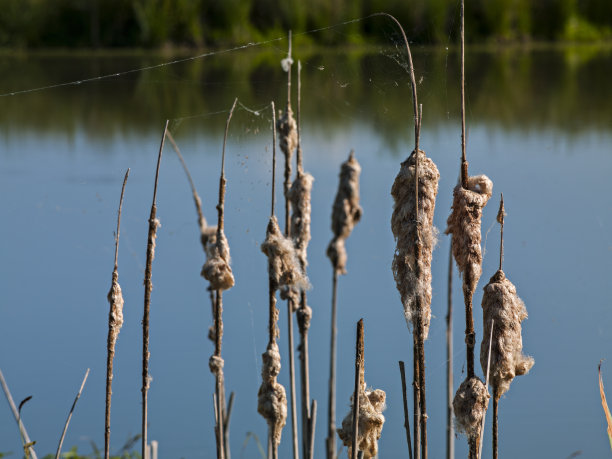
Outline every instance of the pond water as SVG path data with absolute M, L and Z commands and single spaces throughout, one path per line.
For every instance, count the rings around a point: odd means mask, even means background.
M 123 211 L 119 257 L 119 280 L 125 296 L 125 322 L 117 344 L 112 412 L 112 448 L 115 452 L 140 429 L 141 326 L 146 239 L 157 151 L 166 118 L 195 180 L 208 220 L 214 222 L 223 127 L 234 96 L 241 101 L 230 127 L 227 149 L 226 233 L 231 247 L 236 286 L 225 294 L 223 355 L 227 390 L 237 393 L 230 431 L 233 458 L 261 457 L 249 431 L 264 441 L 268 428 L 256 411 L 262 354 L 267 343 L 267 262 L 260 250 L 269 214 L 271 175 L 271 99 L 283 108 L 286 101 L 286 76 L 280 66 L 285 43 L 277 42 L 248 51 L 236 51 L 139 72 L 121 73 L 173 60 L 166 56 L 0 56 L 0 93 L 4 94 L 115 73 L 117 77 L 0 97 L 0 192 L 5 223 L 0 228 L 1 277 L 0 366 L 17 401 L 33 394 L 21 413 L 40 457 L 55 450 L 65 419 L 86 368 L 92 371 L 71 423 L 65 443 L 89 454 L 92 442 L 103 447 L 104 403 L 108 293 L 113 265 L 115 220 L 123 173 L 131 167 Z M 500 457 L 605 457 L 610 449 L 597 381 L 597 363 L 611 355 L 612 310 L 609 289 L 612 266 L 612 118 L 609 77 L 612 72 L 612 49 L 582 48 L 473 50 L 467 54 L 468 157 L 471 174 L 485 173 L 494 181 L 494 196 L 483 212 L 484 266 L 474 303 L 477 344 L 482 340 L 482 288 L 498 267 L 499 228 L 495 221 L 501 191 L 506 204 L 504 269 L 525 303 L 530 316 L 523 324 L 524 351 L 537 362 L 528 376 L 518 377 L 500 403 Z M 380 443 L 380 458 L 406 456 L 398 359 L 411 368 L 412 342 L 390 268 L 395 246 L 389 223 L 392 209 L 391 184 L 413 145 L 411 91 L 401 52 L 394 49 L 337 52 L 309 50 L 302 59 L 302 131 L 305 167 L 314 177 L 312 227 L 308 273 L 313 287 L 307 294 L 313 313 L 310 335 L 311 394 L 319 403 L 315 456 L 323 457 L 326 432 L 332 266 L 324 253 L 331 236 L 330 217 L 339 168 L 352 147 L 362 167 L 361 192 L 363 218 L 348 240 L 348 274 L 339 280 L 338 365 L 338 421 L 346 414 L 352 389 L 355 323 L 365 318 L 366 383 L 387 392 L 386 421 Z M 214 457 L 213 408 L 214 379 L 207 367 L 213 348 L 206 336 L 212 319 L 205 281 L 198 275 L 204 260 L 189 186 L 176 155 L 167 144 L 162 161 L 158 192 L 159 229 L 153 271 L 150 351 L 149 438 L 159 441 L 161 458 Z M 443 232 L 458 174 L 460 150 L 458 55 L 454 49 L 413 49 L 424 117 L 421 144 L 441 172 L 434 224 Z M 441 234 L 433 262 L 433 319 L 426 347 L 430 458 L 445 457 L 445 325 L 449 238 Z M 465 376 L 464 319 L 460 281 L 455 270 L 453 288 L 455 389 Z M 0 451 L 20 456 L 19 434 L 6 403 L 0 403 Z M 281 384 L 288 386 L 286 307 L 280 303 Z M 284 431 L 279 457 L 291 457 L 289 426 Z M 457 457 L 466 457 L 467 443 L 461 435 L 455 440 Z M 484 441 L 484 457 L 491 457 L 489 416 Z M 603 379 L 612 388 L 611 362 L 603 362 Z M 276 199 L 281 198 L 280 157 Z

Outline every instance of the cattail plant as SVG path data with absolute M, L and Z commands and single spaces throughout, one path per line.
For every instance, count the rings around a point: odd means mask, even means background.
M 486 404 L 482 404 L 483 396 L 488 393 L 484 383 L 474 374 L 474 355 L 475 337 L 472 300 L 481 272 L 482 261 L 481 242 L 481 225 L 482 211 L 492 194 L 492 181 L 483 175 L 469 177 L 466 156 L 465 97 L 465 49 L 464 16 L 464 0 L 461 1 L 461 122 L 462 126 L 461 149 L 461 183 L 456 186 L 453 193 L 452 211 L 447 221 L 447 234 L 452 234 L 452 251 L 462 278 L 466 322 L 465 339 L 466 343 L 467 375 L 456 394 L 453 403 L 458 429 L 467 434 L 469 443 L 469 458 L 473 459 L 477 458 L 480 439 L 480 429 L 471 430 L 472 422 L 480 415 L 484 416 L 483 408 L 486 412 Z M 470 409 L 468 403 L 475 403 Z
M 311 219 L 311 196 L 313 177 L 304 171 L 303 167 L 300 131 L 301 77 L 301 63 L 298 61 L 297 152 L 296 159 L 297 171 L 296 176 L 287 195 L 291 203 L 292 210 L 291 219 L 291 228 L 290 232 L 302 270 L 306 273 L 307 261 L 307 247 L 311 237 L 310 229 Z M 311 407 L 309 381 L 309 362 L 308 333 L 313 310 L 307 305 L 306 291 L 304 289 L 299 292 L 299 307 L 297 311 L 297 317 L 300 336 L 301 391 L 302 413 L 303 457 L 312 459 L 313 452 L 311 446 L 314 436 L 314 418 L 311 412 Z
M 229 113 L 226 124 L 223 143 L 221 171 L 219 185 L 218 220 L 216 236 L 214 243 L 210 241 L 206 244 L 206 251 L 207 259 L 202 269 L 201 275 L 210 282 L 211 288 L 215 291 L 214 326 L 215 350 L 209 361 L 210 372 L 215 375 L 216 385 L 215 395 L 216 401 L 216 423 L 217 459 L 222 459 L 226 458 L 224 442 L 224 429 L 226 416 L 225 389 L 223 370 L 224 362 L 221 356 L 223 329 L 222 313 L 223 309 L 222 297 L 223 291 L 232 288 L 235 282 L 230 263 L 230 254 L 229 245 L 224 233 L 224 210 L 226 183 L 224 168 L 225 160 L 225 151 L 230 122 L 238 100 L 236 97 Z
M 180 161 L 188 180 L 192 193 L 198 219 L 197 220 L 200 233 L 200 241 L 205 254 L 212 253 L 216 244 L 217 236 L 217 226 L 208 225 L 202 210 L 202 202 L 185 161 L 176 142 L 169 130 L 166 136 L 170 142 Z M 234 397 L 234 392 L 231 392 L 227 406 L 224 408 L 223 444 L 225 459 L 230 459 L 229 427 Z M 209 282 L 207 289 L 210 295 L 211 308 L 213 323 L 216 315 L 215 308 L 215 296 L 213 290 Z M 216 342 L 214 325 L 209 327 L 208 332 L 208 339 L 214 343 Z
M 401 30 L 407 50 L 412 90 L 415 128 L 415 147 L 411 155 L 404 161 L 392 187 L 391 193 L 394 199 L 394 207 L 391 222 L 392 230 L 397 244 L 392 266 L 397 288 L 401 296 L 406 321 L 413 329 L 414 355 L 415 455 L 418 459 L 421 450 L 423 459 L 427 459 L 427 420 L 425 394 L 425 365 L 424 342 L 428 335 L 431 312 L 431 268 L 432 252 L 436 242 L 436 228 L 432 225 L 439 178 L 439 172 L 433 161 L 426 156 L 424 151 L 419 149 L 419 141 L 422 113 L 417 100 L 416 83 L 410 48 L 404 30 L 394 17 L 389 16 Z
M 285 236 L 289 237 L 291 232 L 290 221 L 290 206 L 289 191 L 291 186 L 292 156 L 298 142 L 297 124 L 291 106 L 291 68 L 293 63 L 292 54 L 292 34 L 289 30 L 288 37 L 288 55 L 281 62 L 281 66 L 287 74 L 287 102 L 284 114 L 279 111 L 279 117 L 276 124 L 279 134 L 279 144 L 285 158 L 283 192 L 285 199 Z M 287 300 L 289 362 L 290 392 L 292 428 L 292 446 L 294 459 L 299 459 L 297 424 L 297 407 L 295 383 L 295 371 L 293 337 L 293 315 L 299 304 L 299 294 L 289 289 L 281 293 L 281 298 Z
M 362 209 L 359 203 L 359 176 L 362 169 L 354 156 L 355 151 L 351 150 L 348 160 L 342 163 L 339 178 L 339 184 L 332 210 L 331 225 L 334 236 L 327 249 L 327 255 L 331 260 L 333 272 L 332 291 L 330 362 L 329 395 L 328 402 L 328 418 L 327 459 L 334 459 L 336 455 L 335 447 L 336 439 L 335 435 L 336 429 L 335 413 L 336 405 L 336 367 L 337 347 L 336 343 L 337 327 L 337 283 L 339 274 L 346 274 L 346 266 L 347 258 L 345 242 L 362 215 Z
M 166 121 L 159 150 L 157 162 L 152 205 L 148 222 L 149 226 L 148 231 L 145 273 L 144 282 L 145 289 L 144 300 L 144 312 L 142 324 L 143 330 L 142 378 L 142 420 L 141 443 L 141 452 L 142 458 L 146 459 L 148 420 L 148 391 L 151 381 L 148 370 L 150 354 L 149 351 L 149 324 L 151 293 L 153 288 L 152 279 L 152 264 L 155 254 L 157 230 L 160 225 L 157 215 L 156 195 L 161 161 L 164 144 L 168 127 L 168 121 Z
M 297 258 L 293 242 L 282 234 L 274 211 L 276 150 L 275 146 L 276 134 L 274 104 L 272 102 L 273 122 L 273 153 L 271 214 L 266 233 L 266 238 L 260 249 L 268 258 L 269 288 L 269 340 L 266 351 L 262 356 L 263 361 L 262 370 L 262 382 L 258 394 L 258 412 L 266 419 L 269 429 L 269 457 L 278 458 L 278 448 L 281 438 L 281 432 L 286 423 L 287 411 L 287 401 L 284 387 L 278 383 L 277 378 L 281 368 L 280 355 L 276 339 L 278 335 L 278 312 L 275 294 L 277 290 L 298 289 L 304 288 L 308 283 Z
M 534 358 L 523 355 L 522 348 L 521 322 L 527 318 L 527 312 L 523 302 L 516 293 L 516 288 L 506 277 L 502 269 L 503 255 L 503 234 L 505 210 L 502 194 L 497 220 L 500 224 L 500 256 L 499 269 L 484 288 L 484 294 L 482 299 L 484 336 L 488 337 L 492 332 L 490 382 L 493 388 L 493 458 L 497 459 L 498 449 L 498 403 L 501 396 L 507 392 L 514 377 L 528 373 L 534 363 Z M 487 364 L 487 344 L 484 339 L 481 345 L 480 361 L 484 372 Z M 491 331 L 492 320 L 495 325 Z
M 367 459 L 376 457 L 378 453 L 378 442 L 380 438 L 385 418 L 382 413 L 386 407 L 385 405 L 386 393 L 379 389 L 368 389 L 365 381 L 364 336 L 363 318 L 358 322 L 356 346 L 355 373 L 355 389 L 351 399 L 351 409 L 342 422 L 342 427 L 337 430 L 338 435 L 348 449 L 348 458 L 357 458 L 358 452 L 363 452 L 363 457 Z
M 207 221 L 204 216 L 202 208 L 202 201 L 197 191 L 193 180 L 186 163 L 181 153 L 179 148 L 170 131 L 167 131 L 167 137 L 170 142 L 180 161 L 189 183 L 192 193 L 193 200 L 195 205 L 197 216 L 197 221 L 200 232 L 200 241 L 205 254 L 207 253 L 209 243 L 212 248 L 216 242 L 217 227 L 208 225 Z M 207 289 L 210 295 L 211 308 L 213 320 L 215 316 L 215 303 L 213 290 L 209 285 Z M 215 339 L 214 334 L 214 327 L 210 326 L 208 333 L 208 338 L 214 343 Z
M 105 416 L 105 459 L 109 459 L 110 453 L 110 424 L 113 371 L 113 363 L 115 352 L 115 347 L 118 335 L 123 324 L 123 310 L 124 300 L 122 294 L 121 288 L 118 282 L 118 248 L 120 228 L 121 213 L 126 183 L 129 175 L 130 169 L 128 168 L 125 174 L 121 191 L 115 236 L 115 246 L 114 269 L 112 275 L 111 287 L 107 297 L 110 304 L 109 317 L 108 322 L 109 328 L 107 340 L 107 360 L 106 383 Z

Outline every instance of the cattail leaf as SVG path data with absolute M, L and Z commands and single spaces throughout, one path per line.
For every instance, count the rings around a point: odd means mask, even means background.
M 601 396 L 602 404 L 606 416 L 607 426 L 607 431 L 610 443 L 611 448 L 612 450 L 612 416 L 608 407 L 604 390 L 603 382 L 601 372 L 601 361 L 598 367 L 600 396 Z
M 26 403 L 32 399 L 32 396 L 29 396 L 27 397 L 21 401 L 18 407 L 18 412 L 20 413 L 22 409 L 22 408 Z

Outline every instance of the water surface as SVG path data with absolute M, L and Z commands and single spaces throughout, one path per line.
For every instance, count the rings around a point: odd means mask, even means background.
M 103 446 L 104 393 L 108 304 L 106 300 L 112 272 L 116 210 L 124 171 L 130 166 L 121 231 L 118 275 L 125 297 L 125 323 L 118 340 L 113 391 L 112 446 L 115 451 L 140 430 L 141 323 L 146 239 L 156 157 L 164 121 L 168 120 L 201 194 L 206 218 L 214 222 L 222 137 L 227 112 L 235 96 L 243 104 L 235 114 L 228 139 L 226 225 L 237 285 L 225 295 L 224 355 L 227 390 L 237 392 L 231 431 L 233 457 L 259 457 L 248 431 L 265 440 L 266 424 L 256 411 L 262 353 L 267 341 L 267 262 L 259 249 L 268 220 L 272 164 L 269 101 L 286 104 L 285 76 L 279 65 L 283 50 L 270 46 L 253 52 L 236 52 L 97 81 L 4 97 L 0 120 L 0 190 L 5 223 L 0 230 L 1 278 L 0 365 L 17 401 L 33 394 L 22 415 L 40 456 L 54 451 L 68 410 L 87 367 L 92 371 L 64 443 L 89 453 L 91 441 Z M 579 450 L 584 457 L 604 457 L 609 447 L 597 384 L 597 363 L 611 354 L 612 312 L 608 290 L 612 250 L 611 228 L 612 114 L 608 76 L 612 73 L 612 56 L 607 49 L 575 48 L 539 50 L 513 49 L 468 53 L 467 74 L 468 154 L 471 174 L 485 173 L 494 181 L 494 195 L 483 215 L 484 267 L 474 302 L 477 343 L 482 339 L 481 289 L 498 267 L 499 233 L 495 220 L 500 192 L 504 194 L 507 209 L 504 269 L 526 304 L 530 318 L 523 323 L 524 350 L 537 361 L 530 374 L 516 379 L 500 403 L 500 456 L 567 457 Z M 362 166 L 361 192 L 364 215 L 348 241 L 348 274 L 339 281 L 338 420 L 347 412 L 352 383 L 355 323 L 363 316 L 366 330 L 366 381 L 387 392 L 386 422 L 380 442 L 380 458 L 406 454 L 398 360 L 411 361 L 411 340 L 390 268 L 395 244 L 390 229 L 392 181 L 413 145 L 411 93 L 402 58 L 394 49 L 377 52 L 313 52 L 302 56 L 304 167 L 315 177 L 309 267 L 312 290 L 307 294 L 314 314 L 310 331 L 311 394 L 318 401 L 317 456 L 323 457 L 326 432 L 331 266 L 324 253 L 331 236 L 330 217 L 339 167 L 353 147 Z M 149 438 L 159 440 L 162 458 L 214 457 L 212 396 L 215 382 L 206 365 L 213 348 L 206 336 L 212 318 L 205 283 L 199 276 L 203 259 L 189 186 L 174 152 L 165 147 L 158 192 L 158 215 L 161 221 L 153 270 L 149 412 Z M 422 146 L 438 166 L 441 176 L 434 224 L 443 232 L 458 174 L 460 139 L 457 54 L 447 49 L 415 49 L 415 65 L 424 112 Z M 154 65 L 169 58 L 116 56 L 92 58 L 45 56 L 0 57 L 2 94 Z M 430 458 L 444 458 L 448 236 L 441 235 L 433 263 L 433 320 L 426 348 Z M 465 376 L 464 323 L 460 283 L 456 271 L 453 286 L 455 387 Z M 4 403 L 0 433 L 0 451 L 20 452 L 19 433 Z M 287 363 L 286 307 L 281 304 L 280 348 Z M 289 429 L 285 428 L 280 456 L 290 457 Z M 466 456 L 465 438 L 456 439 L 457 457 Z M 490 455 L 490 428 L 486 428 L 484 456 Z M 603 362 L 604 381 L 612 381 L 612 370 Z M 287 387 L 286 364 L 279 380 Z

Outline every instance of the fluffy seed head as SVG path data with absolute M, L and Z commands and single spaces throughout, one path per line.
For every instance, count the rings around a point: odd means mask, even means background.
M 433 220 L 439 177 L 438 169 L 432 160 L 427 157 L 423 151 L 419 150 L 419 222 L 415 222 L 415 171 L 416 155 L 414 151 L 407 160 L 403 162 L 392 187 L 391 193 L 394 199 L 394 207 L 391 222 L 392 230 L 397 244 L 392 266 L 397 288 L 401 296 L 407 322 L 409 326 L 421 322 L 423 333 L 423 339 L 427 339 L 431 315 L 431 266 L 432 254 L 437 238 L 437 231 L 433 225 Z M 419 240 L 421 247 L 421 258 L 418 263 L 419 274 L 417 278 L 417 262 L 415 258 L 415 245 Z M 420 298 L 421 308 L 417 308 L 417 298 Z
M 386 407 L 385 404 L 386 395 L 384 391 L 379 389 L 371 390 L 367 390 L 364 383 L 359 393 L 359 411 L 357 444 L 359 449 L 364 452 L 364 458 L 368 459 L 376 457 L 378 453 L 378 441 L 380 438 L 385 418 L 382 413 Z M 342 421 L 342 428 L 336 430 L 344 445 L 348 447 L 348 457 L 351 458 L 351 448 L 353 437 L 352 423 L 353 413 L 353 401 L 351 396 L 351 408 L 349 412 Z
M 488 406 L 489 394 L 483 382 L 478 377 L 474 376 L 464 380 L 457 391 L 453 401 L 453 407 L 456 420 L 457 430 L 470 438 L 479 438 L 482 421 Z
M 262 354 L 263 363 L 262 368 L 262 383 L 258 392 L 258 411 L 266 420 L 268 424 L 273 442 L 277 447 L 280 443 L 282 430 L 286 423 L 287 413 L 287 402 L 285 390 L 283 386 L 276 381 L 281 367 L 279 350 L 275 341 L 268 344 L 266 352 Z
M 209 239 L 207 246 L 207 260 L 202 269 L 201 275 L 210 282 L 212 290 L 227 290 L 234 286 L 234 279 L 230 263 L 230 259 L 229 246 L 226 237 L 222 231 L 219 238 L 219 234 L 213 244 Z
M 453 254 L 460 272 L 463 276 L 464 289 L 472 297 L 481 274 L 482 259 L 481 244 L 481 226 L 482 210 L 492 195 L 493 183 L 485 174 L 468 178 L 468 190 L 459 185 L 456 186 L 453 193 L 452 211 L 447 220 L 446 234 L 452 234 L 452 244 Z
M 119 333 L 124 321 L 123 316 L 123 310 L 124 300 L 122 296 L 122 291 L 117 279 L 118 278 L 117 271 L 113 272 L 111 288 L 107 296 L 107 298 L 110 304 L 109 321 L 110 333 L 109 340 L 109 347 L 114 351 L 115 344 Z
M 270 277 L 273 281 L 275 290 L 279 289 L 283 292 L 294 291 L 298 293 L 302 290 L 307 289 L 309 285 L 308 280 L 303 271 L 298 260 L 293 242 L 291 239 L 284 237 L 279 227 L 276 216 L 272 216 L 268 224 L 265 241 L 261 245 L 261 250 L 268 258 L 268 270 Z
M 292 111 L 291 106 L 288 106 L 284 113 L 279 112 L 279 116 L 277 120 L 277 128 L 280 138 L 280 147 L 288 160 L 290 159 L 293 152 L 297 146 L 297 124 Z
M 293 211 L 291 217 L 291 235 L 293 239 L 297 255 L 304 269 L 307 265 L 307 247 L 311 237 L 310 229 L 311 221 L 311 195 L 312 185 L 314 180 L 312 176 L 307 173 L 299 172 L 288 193 L 288 197 L 291 202 Z
M 528 316 L 524 303 L 517 295 L 515 286 L 506 278 L 503 270 L 498 270 L 485 287 L 482 301 L 484 330 L 480 358 L 483 371 L 486 372 L 488 361 L 488 352 L 491 333 L 491 323 L 493 319 L 493 335 L 491 345 L 491 356 L 489 380 L 494 390 L 494 396 L 498 399 L 508 390 L 512 381 L 516 375 L 526 374 L 534 364 L 534 359 L 522 354 L 521 322 Z
M 340 274 L 346 274 L 346 262 L 347 258 L 344 241 L 347 239 L 356 224 L 360 220 L 362 213 L 362 209 L 359 203 L 359 179 L 361 168 L 351 151 L 349 159 L 342 164 L 339 179 L 339 184 L 332 211 L 332 229 L 334 236 L 327 249 L 327 255 L 330 259 L 335 270 Z

